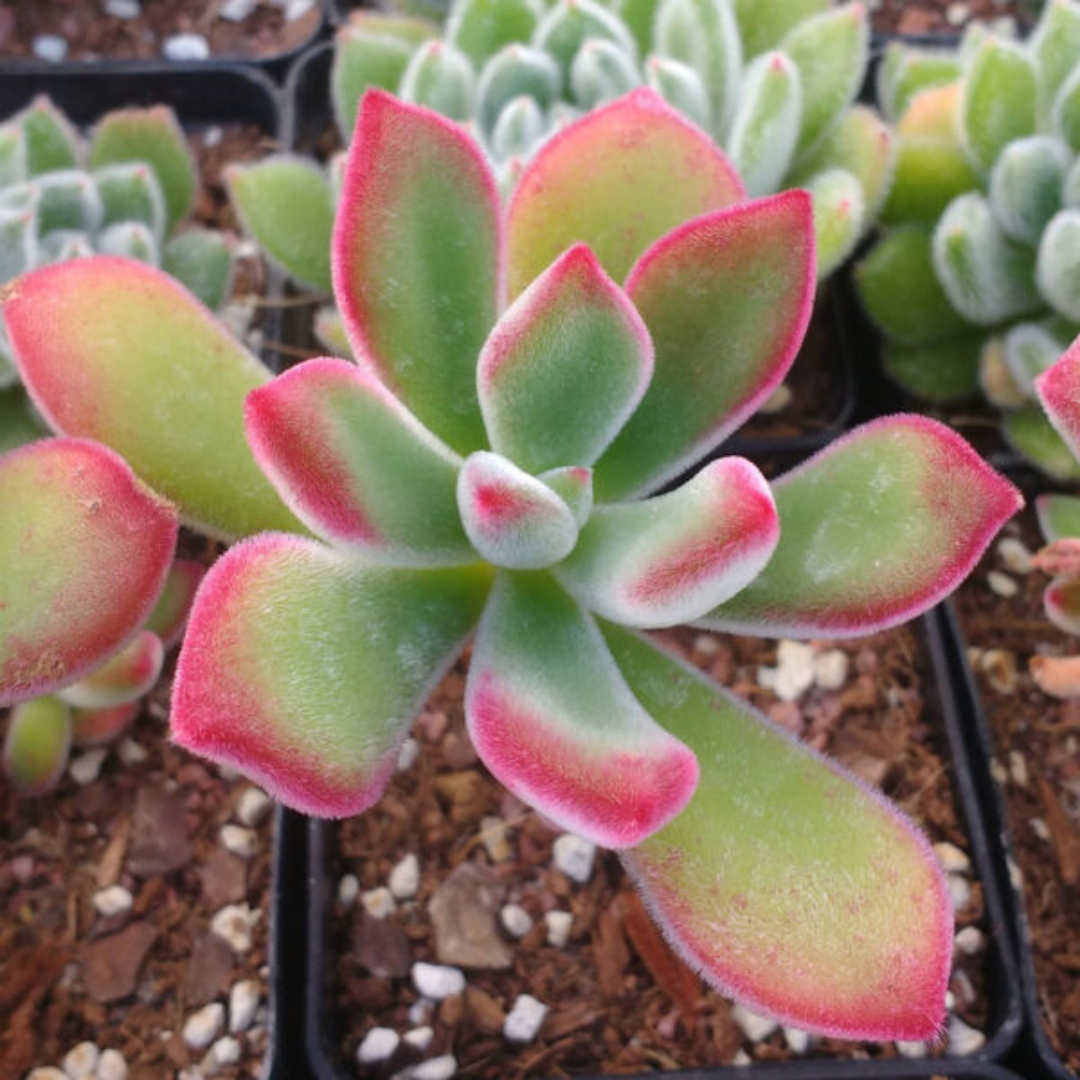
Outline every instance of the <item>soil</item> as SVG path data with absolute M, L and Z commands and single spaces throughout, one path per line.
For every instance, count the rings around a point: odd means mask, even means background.
M 870 0 L 872 27 L 879 32 L 907 34 L 956 33 L 973 21 L 992 22 L 998 19 L 1009 18 L 1022 30 L 1030 27 L 1037 19 L 1042 0 L 914 0 Z
M 194 3 L 189 0 L 142 0 L 134 18 L 121 18 L 104 11 L 105 0 L 10 0 L 0 4 L 0 59 L 34 59 L 33 42 L 40 35 L 57 35 L 69 44 L 64 60 L 127 59 L 162 59 L 165 40 L 178 33 L 202 35 L 214 55 L 265 58 L 288 53 L 309 41 L 318 29 L 321 15 L 318 1 L 298 17 L 288 20 L 285 5 L 261 0 L 245 18 L 237 22 L 220 17 L 224 0 Z
M 1043 1028 L 1055 1050 L 1070 1068 L 1080 1073 L 1080 875 L 1080 702 L 1061 702 L 1042 693 L 1027 672 L 1027 660 L 1034 655 L 1071 655 L 1080 650 L 1077 640 L 1052 626 L 1042 612 L 1042 592 L 1049 580 L 1039 572 L 1010 575 L 1019 588 L 1016 597 L 1004 598 L 991 589 L 986 575 L 1004 570 L 1000 558 L 991 550 L 954 600 L 996 749 L 991 769 L 1004 797 L 1029 926 Z M 1042 545 L 1032 509 L 1026 511 L 1010 528 L 1033 552 Z M 1001 679 L 1002 658 L 986 651 L 1005 650 L 1016 664 L 1016 680 Z
M 420 882 L 415 902 L 406 902 L 383 921 L 369 916 L 361 903 L 337 896 L 331 905 L 327 1013 L 331 1043 L 343 1076 L 385 1076 L 418 1055 L 401 1047 L 381 1071 L 356 1065 L 357 1046 L 374 1025 L 401 1032 L 426 1022 L 435 1036 L 424 1057 L 453 1053 L 460 1075 L 481 1080 L 588 1073 L 632 1073 L 798 1056 L 780 1031 L 757 1043 L 743 1037 L 728 1002 L 708 989 L 672 955 L 642 909 L 615 856 L 600 852 L 589 884 L 577 885 L 550 864 L 555 833 L 535 814 L 499 786 L 479 763 L 464 732 L 462 711 L 464 665 L 459 665 L 435 693 L 413 729 L 420 751 L 414 765 L 397 773 L 378 808 L 338 826 L 329 871 L 332 892 L 345 874 L 355 875 L 361 892 L 386 885 L 391 868 L 410 851 L 419 858 Z M 849 659 L 848 677 L 839 691 L 810 690 L 798 704 L 783 703 L 756 681 L 759 668 L 776 662 L 775 642 L 672 630 L 661 638 L 769 714 L 883 789 L 937 841 L 969 848 L 954 794 L 950 764 L 932 690 L 923 690 L 926 663 L 919 635 L 909 627 L 861 640 L 820 646 L 841 649 Z M 406 974 L 414 960 L 439 961 L 429 900 L 452 869 L 467 861 L 478 864 L 507 900 L 525 908 L 536 924 L 519 942 L 502 935 L 513 956 L 509 971 L 468 969 L 466 994 L 447 998 L 427 1020 L 412 1012 L 418 999 Z M 986 950 L 969 957 L 958 953 L 951 984 L 958 1016 L 983 1032 L 992 1021 Z M 523 992 L 552 1007 L 537 1039 L 516 1053 L 501 1036 L 502 1018 Z M 822 1038 L 811 1045 L 815 1056 L 858 1058 L 897 1057 L 895 1044 L 860 1044 Z M 543 912 L 567 909 L 574 915 L 569 945 L 559 949 L 546 943 Z M 970 899 L 957 913 L 957 927 L 985 926 L 981 884 L 971 879 Z M 503 818 L 507 831 L 505 851 L 489 849 L 482 837 L 480 821 L 491 814 Z M 380 964 L 399 978 L 374 976 Z

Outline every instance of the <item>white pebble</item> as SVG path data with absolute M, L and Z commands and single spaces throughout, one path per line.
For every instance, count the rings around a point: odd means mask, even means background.
M 811 1039 L 809 1033 L 801 1029 L 787 1026 L 783 1026 L 782 1031 L 786 1044 L 793 1053 L 801 1055 L 806 1053 L 809 1048 Z
M 533 920 L 521 906 L 514 904 L 508 904 L 501 909 L 500 920 L 507 933 L 516 938 L 520 938 L 527 934 L 533 925 Z
M 849 656 L 841 649 L 832 649 L 814 657 L 813 664 L 814 676 L 817 686 L 824 690 L 837 690 L 843 687 L 847 679 L 849 664 Z
M 359 882 L 357 877 L 352 874 L 344 874 L 340 881 L 338 888 L 338 900 L 346 907 L 352 906 L 355 902 L 359 894 Z
M 968 926 L 957 932 L 954 943 L 956 950 L 965 955 L 974 955 L 983 949 L 985 942 L 984 934 L 976 926 Z
M 120 743 L 118 747 L 118 755 L 122 763 L 128 766 L 138 765 L 146 759 L 147 753 L 140 744 L 130 737 L 125 737 Z
M 1024 575 L 1030 572 L 1032 567 L 1032 553 L 1022 541 L 1014 537 L 1006 537 L 999 542 L 996 549 L 998 557 L 1007 570 L 1020 575 Z
M 457 1061 L 452 1055 L 447 1054 L 418 1064 L 394 1074 L 391 1080 L 450 1080 L 457 1073 Z
M 419 745 L 416 739 L 411 737 L 407 737 L 402 744 L 399 753 L 396 768 L 397 772 L 404 772 L 411 768 L 418 756 L 419 750 Z
M 248 952 L 252 946 L 252 932 L 261 914 L 258 910 L 254 910 L 247 904 L 241 905 L 228 905 L 217 912 L 213 917 L 211 923 L 212 932 L 223 938 L 236 953 Z
M 93 897 L 93 904 L 96 911 L 105 918 L 130 910 L 133 905 L 133 896 L 129 890 L 119 885 L 113 885 L 95 893 Z
M 957 874 L 949 874 L 947 878 L 948 890 L 954 911 L 960 911 L 969 903 L 971 896 L 971 888 L 966 878 Z
M 242 858 L 247 859 L 254 855 L 258 848 L 258 836 L 252 829 L 232 824 L 226 824 L 221 827 L 219 835 L 222 844 L 229 852 Z
M 93 1042 L 84 1041 L 72 1048 L 65 1056 L 62 1063 L 63 1072 L 71 1080 L 80 1080 L 91 1077 L 97 1067 L 100 1056 L 100 1050 Z
M 256 0 L 226 0 L 219 11 L 220 18 L 234 22 L 242 22 L 253 12 L 256 6 Z
M 67 1076 L 59 1069 L 51 1066 L 37 1067 L 33 1069 L 26 1075 L 25 1080 L 68 1080 Z
M 101 769 L 108 752 L 107 748 L 100 747 L 87 750 L 75 758 L 69 765 L 69 774 L 76 783 L 83 786 L 93 782 L 99 777 Z
M 97 1066 L 96 1080 L 125 1080 L 128 1075 L 128 1067 L 126 1061 L 121 1053 L 114 1049 L 106 1049 L 102 1053 Z
M 65 57 L 68 50 L 68 43 L 64 38 L 53 34 L 43 34 L 34 38 L 32 44 L 32 50 L 36 58 L 49 63 L 60 63 Z
M 371 1064 L 383 1062 L 389 1060 L 396 1051 L 401 1041 L 400 1035 L 392 1029 L 384 1027 L 376 1027 L 369 1030 L 357 1049 L 357 1059 L 360 1064 Z
M 246 979 L 233 984 L 229 993 L 229 1031 L 234 1034 L 246 1031 L 252 1023 L 261 997 L 261 986 L 256 980 Z
M 411 974 L 414 986 L 423 996 L 433 1000 L 440 1000 L 463 991 L 465 987 L 465 976 L 459 968 L 422 962 L 413 963 Z
M 740 1049 L 734 1056 L 732 1059 L 732 1064 L 736 1066 L 748 1066 L 752 1064 L 752 1059 L 744 1050 Z
M 518 996 L 504 1022 L 503 1035 L 508 1041 L 521 1044 L 532 1042 L 538 1033 L 548 1012 L 548 1007 L 537 999 L 526 993 Z
M 396 903 L 390 891 L 384 887 L 379 887 L 375 889 L 366 891 L 361 894 L 361 901 L 366 911 L 374 918 L 383 920 L 396 909 Z
M 774 690 L 778 697 L 784 702 L 794 702 L 813 685 L 815 677 L 813 649 L 808 644 L 787 640 L 780 640 L 778 647 L 778 658 Z
M 237 1063 L 241 1056 L 241 1045 L 238 1040 L 230 1036 L 224 1036 L 213 1043 L 210 1052 L 210 1057 L 215 1067 L 223 1067 Z
M 421 998 L 411 1005 L 408 1012 L 408 1019 L 411 1024 L 418 1025 L 424 1025 L 430 1018 L 433 1011 L 433 1003 L 425 998 Z
M 1019 786 L 1026 788 L 1029 782 L 1029 774 L 1026 759 L 1020 751 L 1010 750 L 1009 755 L 1009 771 L 1013 781 Z
M 307 14 L 314 6 L 315 0 L 288 0 L 285 9 L 285 16 L 286 22 L 293 22 Z
M 406 1045 L 419 1052 L 426 1051 L 432 1042 L 434 1034 L 433 1029 L 429 1026 L 425 1025 L 414 1029 L 406 1033 L 403 1038 Z
M 225 1020 L 225 1009 L 219 1002 L 213 1002 L 200 1009 L 189 1017 L 183 1026 L 183 1040 L 191 1049 L 202 1049 L 209 1046 L 222 1031 Z
M 927 1053 L 927 1047 L 925 1042 L 919 1041 L 914 1041 L 900 1040 L 895 1043 L 897 1051 L 902 1057 L 910 1059 L 920 1059 L 926 1057 Z
M 1004 598 L 1011 598 L 1017 595 L 1019 587 L 1015 580 L 1005 573 L 994 570 L 987 573 L 987 583 L 994 593 Z
M 592 874 L 597 846 L 590 841 L 571 833 L 564 833 L 555 840 L 553 846 L 553 861 L 557 868 L 578 884 L 584 884 L 588 882 Z
M 1044 819 L 1037 817 L 1032 817 L 1029 821 L 1030 828 L 1035 835 L 1044 842 L 1049 842 L 1052 837 L 1048 826 Z
M 182 62 L 207 60 L 210 55 L 210 48 L 208 42 L 202 35 L 193 33 L 178 33 L 166 38 L 163 45 L 163 54 L 170 60 Z
M 562 911 L 551 911 L 546 913 L 544 917 L 547 928 L 547 942 L 554 947 L 563 948 L 568 942 L 572 925 L 573 917 L 570 912 Z
M 393 867 L 388 880 L 389 890 L 396 899 L 408 899 L 414 897 L 418 891 L 420 876 L 419 863 L 416 854 L 410 853 L 404 857 Z
M 948 1030 L 948 1053 L 965 1056 L 975 1053 L 985 1045 L 986 1039 L 984 1033 L 969 1026 L 957 1016 L 952 1016 L 949 1021 Z
M 244 825 L 252 828 L 256 827 L 266 819 L 272 807 L 272 801 L 268 795 L 257 787 L 247 787 L 243 793 L 237 805 L 236 814 L 239 821 Z
M 105 0 L 104 9 L 105 13 L 116 18 L 127 20 L 137 18 L 141 13 L 141 7 L 138 0 Z
M 779 1026 L 776 1021 L 762 1016 L 740 1005 L 735 1005 L 731 1011 L 731 1017 L 743 1033 L 746 1038 L 755 1043 L 762 1042 L 775 1032 Z
M 933 845 L 934 852 L 944 871 L 948 873 L 964 873 L 970 868 L 970 861 L 965 852 L 949 842 L 940 842 Z

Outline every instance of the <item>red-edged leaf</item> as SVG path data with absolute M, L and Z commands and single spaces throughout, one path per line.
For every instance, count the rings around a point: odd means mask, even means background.
M 1041 402 L 1051 422 L 1077 458 L 1080 459 L 1080 338 L 1078 338 L 1055 364 L 1035 379 L 1035 388 Z

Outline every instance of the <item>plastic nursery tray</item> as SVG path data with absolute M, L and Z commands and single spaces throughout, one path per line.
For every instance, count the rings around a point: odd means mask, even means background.
M 819 295 L 823 310 L 823 328 L 828 338 L 828 347 L 818 349 L 817 362 L 827 365 L 831 372 L 819 412 L 811 421 L 803 420 L 806 430 L 791 436 L 766 436 L 737 431 L 716 453 L 744 455 L 756 461 L 766 456 L 784 456 L 790 459 L 803 457 L 825 446 L 846 429 L 856 409 L 855 381 L 848 325 L 852 317 L 848 295 L 836 277 Z M 284 149 L 309 154 L 332 122 L 329 94 L 329 80 L 333 43 L 324 43 L 307 53 L 292 70 L 285 86 L 284 119 L 282 138 Z
M 956 795 L 976 875 L 983 887 L 988 948 L 988 993 L 990 1008 L 986 1045 L 971 1058 L 941 1057 L 915 1062 L 898 1059 L 876 1061 L 806 1060 L 746 1066 L 722 1066 L 649 1074 L 675 1080 L 732 1080 L 749 1075 L 764 1080 L 774 1077 L 808 1080 L 899 1078 L 1005 1077 L 1009 1074 L 989 1067 L 988 1063 L 1000 1061 L 1010 1051 L 1022 1028 L 1022 1012 L 1007 913 L 1001 898 L 999 868 L 987 838 L 963 723 L 950 676 L 949 654 L 936 610 L 919 620 L 925 644 L 926 670 L 924 684 L 929 692 L 936 691 L 936 710 L 953 763 Z M 338 1060 L 333 1038 L 335 1010 L 331 991 L 332 973 L 327 963 L 330 934 L 330 913 L 336 892 L 329 873 L 336 828 L 329 822 L 307 819 L 306 953 L 303 1006 L 306 1065 L 316 1080 L 350 1080 Z M 977 758 L 976 767 L 985 769 L 985 759 Z
M 1016 865 L 1012 834 L 1001 788 L 992 778 L 988 764 L 994 753 L 993 735 L 974 674 L 967 659 L 967 644 L 952 601 L 942 606 L 942 618 L 948 642 L 954 682 L 965 703 L 965 712 L 972 718 L 966 729 L 970 755 L 978 760 L 976 774 L 979 781 L 979 797 L 987 823 L 994 829 L 1000 854 L 996 861 L 999 890 L 1005 898 L 1017 962 L 1019 990 L 1026 1020 L 1023 1040 L 1017 1051 L 1017 1061 L 1025 1058 L 1044 1075 L 1060 1080 L 1076 1080 L 1077 1075 L 1066 1066 L 1051 1045 L 1042 1025 L 1029 926 L 1022 889 L 1011 880 L 1007 867 Z

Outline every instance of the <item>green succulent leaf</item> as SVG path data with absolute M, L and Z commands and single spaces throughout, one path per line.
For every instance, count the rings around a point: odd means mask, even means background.
M 768 50 L 775 49 L 794 27 L 803 21 L 828 10 L 832 0 L 734 0 L 734 8 L 746 57 L 751 59 Z
M 1080 537 L 1080 498 L 1061 494 L 1048 494 L 1037 497 L 1035 504 L 1040 529 L 1045 542 L 1049 544 L 1062 539 L 1072 539 Z
M 467 56 L 471 62 L 479 68 L 506 46 L 515 43 L 527 43 L 531 39 L 543 11 L 543 5 L 536 0 L 455 0 L 447 22 L 446 40 Z
M 576 104 L 584 110 L 590 110 L 614 100 L 641 84 L 642 80 L 635 61 L 615 43 L 601 39 L 590 39 L 583 44 L 571 66 L 570 81 L 572 96 Z
M 653 42 L 653 32 L 656 15 L 662 0 L 614 0 L 613 9 L 627 26 L 633 35 L 638 47 L 639 55 L 645 56 L 650 52 Z
M 1008 441 L 1015 450 L 1052 479 L 1063 482 L 1080 482 L 1080 464 L 1070 448 L 1039 407 L 1031 403 L 1007 414 L 1004 420 L 1003 430 Z
M 1051 128 L 1069 147 L 1074 153 L 1080 150 L 1080 66 L 1078 66 L 1062 85 L 1053 103 L 1051 110 Z
M 710 103 L 704 84 L 696 71 L 687 64 L 671 58 L 653 55 L 649 57 L 645 64 L 646 83 L 662 97 L 672 107 L 699 127 L 707 131 L 711 129 Z
M 23 796 L 41 796 L 52 790 L 63 776 L 69 757 L 71 742 L 71 720 L 68 707 L 54 697 L 42 697 L 21 704 L 13 710 L 5 737 L 2 760 L 4 771 L 16 792 Z
M 35 194 L 34 207 L 39 239 L 59 230 L 93 234 L 101 227 L 103 216 L 102 200 L 90 175 L 80 170 L 58 170 L 37 178 L 34 183 Z
M 883 221 L 890 224 L 917 222 L 932 226 L 954 199 L 978 187 L 978 179 L 962 149 L 951 140 L 919 135 L 901 135 L 898 139 L 894 179 L 881 215 Z
M 0 126 L 0 189 L 28 180 L 28 173 L 26 138 L 22 128 L 16 121 Z
M 1004 150 L 994 166 L 991 176 L 989 194 L 995 217 L 1002 230 L 1012 239 L 1036 247 L 1048 222 L 1061 207 L 1064 182 L 1071 163 L 1071 155 L 1067 147 L 1057 139 L 1047 136 L 1033 136 L 1012 142 Z
M 150 616 L 147 620 L 145 628 L 159 637 L 166 651 L 180 642 L 196 591 L 205 574 L 205 568 L 201 562 L 185 559 L 177 559 L 172 564 L 163 589 Z
M 396 92 L 413 53 L 419 43 L 407 42 L 388 33 L 380 33 L 377 23 L 368 29 L 350 25 L 342 28 L 337 34 L 331 71 L 331 97 L 337 127 L 343 141 L 347 144 L 353 136 L 359 104 L 366 91 L 373 88 Z M 437 30 L 433 27 L 430 36 L 435 36 Z
M 90 710 L 112 708 L 135 701 L 150 691 L 160 675 L 164 659 L 164 647 L 157 635 L 148 630 L 142 630 L 117 653 L 100 666 L 77 681 L 57 691 L 55 695 L 70 706 Z
M 1075 322 L 1080 322 L 1080 210 L 1066 209 L 1058 212 L 1047 225 L 1039 244 L 1036 271 L 1037 283 L 1042 297 L 1061 315 Z
M 95 240 L 96 251 L 104 255 L 135 259 L 153 266 L 160 264 L 160 252 L 154 235 L 150 228 L 140 222 L 118 222 L 99 233 Z
M 1030 49 L 1034 59 L 1038 83 L 1041 112 L 1046 116 L 1060 88 L 1075 67 L 1080 54 L 1080 7 L 1072 0 L 1046 0 L 1041 18 L 1031 38 Z
M 27 108 L 16 117 L 16 122 L 21 126 L 26 142 L 26 163 L 28 173 L 33 176 L 57 170 L 77 168 L 81 154 L 81 148 L 78 136 L 72 125 L 47 96 L 39 95 Z
M 140 222 L 149 227 L 158 243 L 164 239 L 166 228 L 166 209 L 163 194 L 155 173 L 147 164 L 139 162 L 127 162 L 106 166 L 94 172 L 93 179 L 103 207 L 102 226 L 123 222 Z
M 1003 360 L 1019 391 L 1029 400 L 1035 397 L 1035 379 L 1055 363 L 1076 335 L 1076 328 L 1060 319 L 1048 319 L 1037 322 L 1021 322 L 1010 327 L 1003 337 Z
M 0 390 L 0 455 L 47 435 L 48 431 L 34 412 L 22 387 L 13 386 Z M 0 381 L 2 381 L 4 360 L 0 357 Z M 13 365 L 12 370 L 17 375 Z
M 443 115 L 463 123 L 473 116 L 476 91 L 476 76 L 468 57 L 462 52 L 440 40 L 434 40 L 421 44 L 413 54 L 403 74 L 397 93 L 402 100 L 431 108 Z
M 863 188 L 858 178 L 846 169 L 834 168 L 821 173 L 810 179 L 806 187 L 813 200 L 815 233 L 818 264 L 817 271 L 819 280 L 825 278 L 844 262 L 853 251 L 863 231 L 867 218 L 867 210 L 864 200 Z
M 631 58 L 636 58 L 636 44 L 630 31 L 615 14 L 592 0 L 559 0 L 544 16 L 537 26 L 531 42 L 532 46 L 552 57 L 561 70 L 562 95 L 569 98 L 571 91 L 571 71 L 574 60 L 583 44 L 589 39 L 606 39 L 617 45 Z
M 959 57 L 952 51 L 933 51 L 912 49 L 898 42 L 891 42 L 886 48 L 884 56 L 878 68 L 877 99 L 886 118 L 894 122 L 904 115 L 912 101 L 922 91 L 955 83 L 960 78 L 962 69 Z
M 882 364 L 887 375 L 902 388 L 922 400 L 938 404 L 951 403 L 977 394 L 980 388 L 980 367 L 984 341 L 982 333 L 968 333 L 926 343 L 912 344 L 886 340 L 882 346 Z
M 544 52 L 514 43 L 497 54 L 482 69 L 477 89 L 476 113 L 483 131 L 489 134 L 493 131 L 503 110 L 508 103 L 522 96 L 531 97 L 541 109 L 547 110 L 559 96 L 562 73 L 554 60 Z
M 218 310 L 230 295 L 233 282 L 233 254 L 231 245 L 225 234 L 214 230 L 193 228 L 179 232 L 166 241 L 161 254 L 161 268 L 182 283 L 195 297 L 212 310 Z

